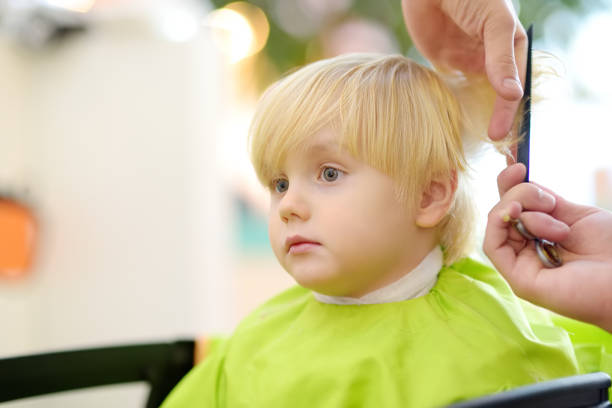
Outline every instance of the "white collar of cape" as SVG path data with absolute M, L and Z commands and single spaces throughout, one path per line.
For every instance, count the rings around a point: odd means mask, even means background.
M 371 292 L 359 298 L 334 296 L 330 296 L 318 293 L 313 291 L 315 298 L 322 303 L 342 305 L 358 305 L 375 304 L 397 302 L 420 297 L 428 293 L 436 283 L 438 274 L 443 265 L 443 254 L 441 248 L 437 246 L 424 258 L 418 266 L 398 280 L 386 286 Z

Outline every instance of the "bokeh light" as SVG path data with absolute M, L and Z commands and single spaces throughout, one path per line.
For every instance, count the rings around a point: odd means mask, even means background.
M 194 14 L 188 10 L 179 8 L 166 8 L 158 16 L 159 26 L 165 37 L 170 40 L 176 42 L 186 42 L 194 38 L 198 34 L 199 28 L 198 20 Z
M 323 56 L 329 57 L 345 53 L 358 52 L 395 53 L 399 52 L 399 47 L 392 34 L 388 28 L 375 21 L 362 18 L 353 18 L 331 28 L 327 34 L 323 39 Z
M 235 63 L 259 52 L 266 44 L 270 30 L 268 21 L 262 10 L 251 4 L 244 2 L 237 2 L 229 4 L 223 8 L 215 10 L 208 15 L 206 25 L 212 28 L 213 39 L 218 48 L 228 57 L 231 63 Z

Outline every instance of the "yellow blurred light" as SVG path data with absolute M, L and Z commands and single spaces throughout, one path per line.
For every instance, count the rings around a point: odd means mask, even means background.
M 215 42 L 222 52 L 229 56 L 230 63 L 235 63 L 260 51 L 266 44 L 269 33 L 269 23 L 263 11 L 254 5 L 244 2 L 235 2 L 229 4 L 223 8 L 211 12 L 208 17 L 208 24 L 213 30 L 213 37 Z
M 239 13 L 229 9 L 222 8 L 214 11 L 209 15 L 209 22 L 213 30 L 213 37 L 215 42 L 222 52 L 228 55 L 230 62 L 234 63 L 248 56 L 254 37 L 251 27 L 246 18 Z
M 46 0 L 46 3 L 52 6 L 72 11 L 81 13 L 85 13 L 89 11 L 95 5 L 95 0 Z
M 225 6 L 226 9 L 232 10 L 237 12 L 244 16 L 248 21 L 253 33 L 254 39 L 249 54 L 252 55 L 260 51 L 265 45 L 269 36 L 270 26 L 265 14 L 260 8 L 247 2 L 240 1 L 231 3 Z

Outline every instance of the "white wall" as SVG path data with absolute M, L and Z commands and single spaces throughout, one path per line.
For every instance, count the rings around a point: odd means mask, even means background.
M 205 32 L 187 43 L 173 43 L 156 32 L 149 19 L 104 19 L 87 32 L 47 49 L 27 52 L 4 41 L 0 45 L 0 185 L 17 192 L 28 189 L 40 226 L 36 261 L 27 279 L 17 282 L 0 282 L 0 356 L 112 344 L 172 339 L 231 328 L 231 265 L 229 261 L 229 198 L 216 173 L 215 132 L 223 106 L 223 69 Z M 138 406 L 146 390 L 140 386 L 103 397 L 97 391 L 9 404 L 15 407 Z

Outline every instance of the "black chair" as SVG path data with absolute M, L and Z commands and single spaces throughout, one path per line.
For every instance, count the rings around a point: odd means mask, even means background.
M 192 340 L 169 343 L 143 344 L 52 353 L 0 359 L 0 402 L 70 390 L 131 382 L 147 382 L 151 387 L 146 408 L 158 407 L 174 386 L 193 366 L 195 344 Z M 606 373 L 593 373 L 553 380 L 517 388 L 512 390 L 452 405 L 447 408 L 507 408 L 511 407 L 532 408 L 601 408 L 612 407 L 608 400 L 608 389 L 612 382 Z
M 512 408 L 516 407 L 527 408 L 598 408 L 611 407 L 608 397 L 608 389 L 612 383 L 610 375 L 600 372 L 562 378 L 525 386 L 504 392 L 483 397 L 472 400 L 451 405 L 447 408 Z
M 170 343 L 140 344 L 69 351 L 0 359 L 0 402 L 70 390 L 132 382 L 147 382 L 150 387 L 146 408 L 158 407 L 179 380 L 193 367 L 195 342 L 191 340 Z

